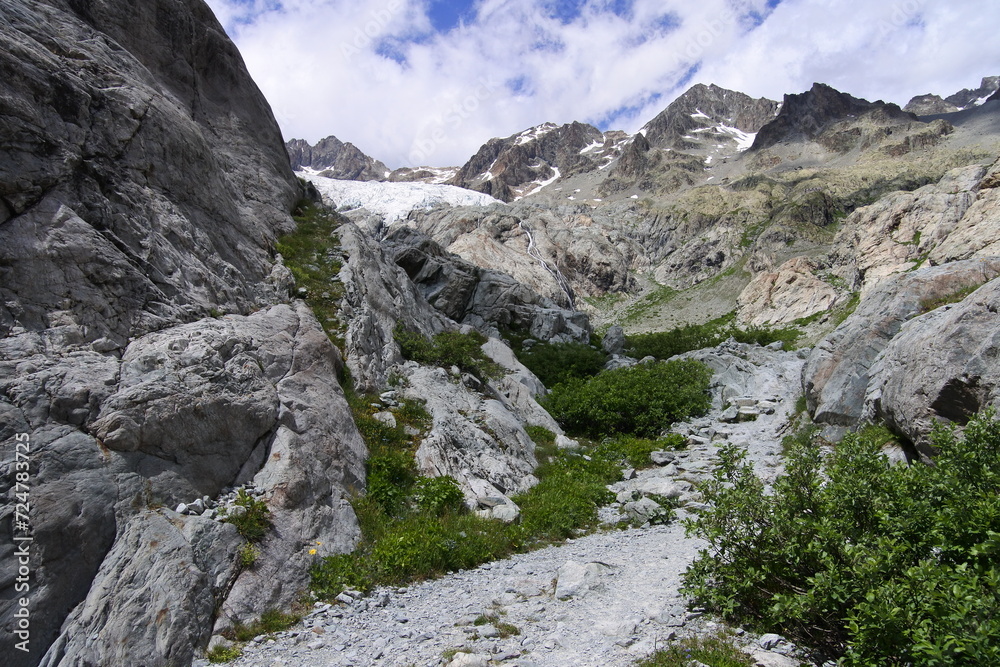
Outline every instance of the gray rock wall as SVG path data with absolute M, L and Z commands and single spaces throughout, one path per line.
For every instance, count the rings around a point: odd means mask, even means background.
M 272 113 L 210 9 L 200 0 L 9 1 L 0 5 L 0 131 L 0 372 L 0 523 L 0 629 L 8 638 L 13 625 L 15 556 L 13 539 L 15 437 L 31 437 L 31 653 L 3 649 L 5 665 L 187 664 L 218 623 L 289 603 L 305 587 L 317 542 L 321 555 L 349 550 L 359 535 L 346 495 L 364 486 L 364 449 L 338 385 L 339 355 L 304 305 L 274 305 L 288 300 L 288 271 L 274 264 L 274 239 L 294 225 L 288 213 L 300 193 Z M 242 541 L 228 524 L 171 512 L 170 507 L 253 480 L 275 519 L 254 569 L 238 570 L 235 555 Z

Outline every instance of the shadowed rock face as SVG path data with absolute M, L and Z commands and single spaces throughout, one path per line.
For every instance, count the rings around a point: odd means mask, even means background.
M 300 193 L 272 113 L 213 14 L 201 0 L 10 0 L 0 5 L 0 248 L 0 439 L 2 471 L 12 469 L 19 433 L 31 441 L 31 652 L 6 651 L 6 665 L 131 664 L 186 665 L 207 640 L 217 613 L 245 616 L 292 601 L 308 580 L 308 546 L 322 541 L 326 554 L 348 550 L 357 538 L 356 520 L 344 496 L 362 485 L 364 449 L 337 382 L 340 357 L 307 308 L 287 304 L 290 275 L 274 261 L 274 239 L 294 225 L 288 213 Z M 242 541 L 228 524 L 169 511 L 176 503 L 218 493 L 224 486 L 253 480 L 271 509 L 276 527 L 263 542 L 257 569 L 240 573 L 234 555 Z M 13 628 L 15 557 L 10 505 L 0 513 L 0 629 Z M 3 472 L 0 491 L 13 503 L 12 477 Z
M 271 269 L 270 247 L 276 232 L 290 228 L 287 212 L 297 196 L 297 189 L 270 109 L 245 70 L 240 55 L 201 0 L 159 0 L 141 3 L 100 0 L 70 3 L 11 1 L 0 7 L 0 58 L 5 75 L 0 83 L 0 134 L 6 138 L 0 166 L 0 220 L 2 224 L 0 334 L 18 327 L 36 331 L 51 326 L 55 311 L 84 328 L 90 341 L 106 335 L 116 342 L 214 309 L 245 311 L 270 299 L 260 285 Z
M 776 118 L 759 129 L 751 150 L 762 150 L 784 141 L 803 138 L 816 139 L 835 121 L 864 114 L 878 114 L 877 120 L 883 123 L 916 121 L 916 115 L 902 111 L 896 104 L 887 104 L 881 101 L 869 102 L 838 91 L 824 84 L 817 83 L 806 93 L 785 95 L 781 108 Z

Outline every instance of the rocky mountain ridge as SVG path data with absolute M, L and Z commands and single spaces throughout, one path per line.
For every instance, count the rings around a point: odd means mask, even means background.
M 911 112 L 921 116 L 955 112 L 976 107 L 987 101 L 1000 90 L 1000 76 L 989 76 L 982 79 L 980 86 L 976 89 L 964 89 L 945 98 L 935 94 L 927 94 L 915 96 L 903 107 L 904 111 Z
M 368 156 L 351 143 L 345 143 L 331 135 L 312 145 L 301 139 L 292 139 L 285 143 L 293 170 L 307 168 L 319 172 L 329 178 L 360 181 L 385 180 L 391 172 L 383 163 Z

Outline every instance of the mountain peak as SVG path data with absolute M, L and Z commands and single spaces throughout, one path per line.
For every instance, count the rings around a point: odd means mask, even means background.
M 740 136 L 756 133 L 763 125 L 773 119 L 778 110 L 777 102 L 763 98 L 755 99 L 743 93 L 722 88 L 714 84 L 696 84 L 672 102 L 666 109 L 645 125 L 642 131 L 651 146 L 679 150 L 699 149 L 707 142 L 713 145 L 734 141 L 739 144 Z
M 298 170 L 307 168 L 315 170 L 330 178 L 362 181 L 383 180 L 389 176 L 389 170 L 385 164 L 367 155 L 351 143 L 342 142 L 335 136 L 331 135 L 321 140 L 314 146 L 301 139 L 293 139 L 287 142 L 286 146 L 293 169 Z
M 547 122 L 502 139 L 493 137 L 457 172 L 452 184 L 488 194 L 500 200 L 509 202 L 531 194 L 565 176 L 594 170 L 607 164 L 618 155 L 624 134 L 611 132 L 606 134 L 591 125 L 575 121 L 561 126 Z
M 870 102 L 839 91 L 826 84 L 815 83 L 810 90 L 800 94 L 786 94 L 778 115 L 758 132 L 751 150 L 765 149 L 792 138 L 816 139 L 833 122 L 874 112 L 881 114 L 883 121 L 917 120 L 915 115 L 904 111 L 897 105 L 880 101 Z

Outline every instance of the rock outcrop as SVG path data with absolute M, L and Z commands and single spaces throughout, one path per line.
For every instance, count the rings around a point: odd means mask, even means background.
M 474 265 L 445 250 L 428 237 L 409 227 L 399 227 L 382 242 L 393 254 L 395 263 L 402 267 L 427 301 L 448 318 L 474 327 L 486 334 L 499 338 L 501 331 L 519 330 L 527 332 L 534 338 L 552 342 L 589 342 L 592 331 L 587 316 L 582 313 L 558 307 L 551 299 L 544 298 L 506 274 Z
M 862 417 L 865 399 L 872 377 L 872 365 L 907 322 L 920 314 L 937 300 L 949 298 L 965 289 L 983 284 L 1000 275 L 1000 259 L 990 258 L 970 260 L 921 269 L 888 278 L 864 296 L 855 312 L 814 348 L 803 369 L 802 381 L 809 411 L 816 421 L 841 426 L 855 426 Z
M 797 257 L 786 262 L 773 272 L 760 272 L 750 282 L 737 299 L 739 323 L 754 326 L 762 326 L 786 324 L 821 313 L 829 311 L 846 297 L 845 290 L 840 290 L 817 276 L 819 266 L 817 262 L 804 257 Z
M 0 163 L 0 221 L 5 227 L 0 259 L 6 273 L 0 291 L 0 334 L 20 327 L 34 332 L 53 326 L 49 321 L 75 322 L 89 342 L 107 337 L 119 348 L 129 337 L 208 314 L 210 309 L 242 313 L 275 299 L 263 283 L 272 266 L 271 247 L 276 234 L 291 228 L 287 212 L 299 194 L 271 111 L 243 67 L 240 56 L 203 1 L 165 0 L 138 4 L 104 0 L 82 3 L 12 1 L 4 4 L 0 31 L 3 71 L 0 130 L 9 140 Z
M 893 430 L 909 439 L 924 455 L 934 455 L 928 438 L 936 421 L 962 426 L 979 410 L 1000 406 L 1000 322 L 996 317 L 1000 306 L 1000 281 L 992 280 L 958 303 L 941 307 L 907 322 L 887 346 L 870 370 L 871 378 L 865 397 L 864 416 L 872 420 L 882 420 Z
M 289 140 L 286 145 L 292 168 L 297 171 L 306 168 L 317 171 L 323 176 L 334 179 L 368 181 L 386 179 L 391 173 L 385 164 L 367 155 L 351 143 L 342 142 L 336 136 L 329 136 L 312 145 L 301 139 Z
M 0 405 L 5 507 L 0 556 L 4 572 L 13 573 L 14 438 L 27 436 L 31 444 L 31 652 L 7 651 L 5 665 L 186 664 L 204 645 L 221 608 L 224 622 L 292 602 L 308 580 L 309 546 L 323 541 L 325 554 L 347 551 L 357 539 L 357 524 L 345 494 L 364 485 L 364 450 L 338 384 L 339 355 L 304 304 L 287 305 L 290 274 L 274 260 L 274 239 L 294 227 L 288 212 L 301 195 L 271 111 L 209 7 L 200 0 L 9 1 L 0 6 L 0 131 L 6 140 L 0 163 Z M 242 542 L 230 525 L 201 516 L 181 516 L 167 509 L 252 479 L 275 522 L 252 569 L 239 570 L 235 556 Z M 13 575 L 0 578 L 0 627 L 9 634 L 16 606 Z
M 458 481 L 471 508 L 477 507 L 479 498 L 501 498 L 507 504 L 506 496 L 527 490 L 537 481 L 531 473 L 535 466 L 534 445 L 524 429 L 529 425 L 542 426 L 557 433 L 562 430 L 534 399 L 546 390 L 540 381 L 517 360 L 509 348 L 497 338 L 489 339 L 482 349 L 502 370 L 498 378 L 478 378 L 455 369 L 421 365 L 404 359 L 392 333 L 398 324 L 411 332 L 429 337 L 458 326 L 429 304 L 403 269 L 388 258 L 382 247 L 348 222 L 337 230 L 349 260 L 339 275 L 346 289 L 344 312 L 350 319 L 345 339 L 348 366 L 357 388 L 369 392 L 385 390 L 391 376 L 396 394 L 423 402 L 432 419 L 431 430 L 422 437 L 415 459 L 422 474 L 433 476 L 451 475 Z

